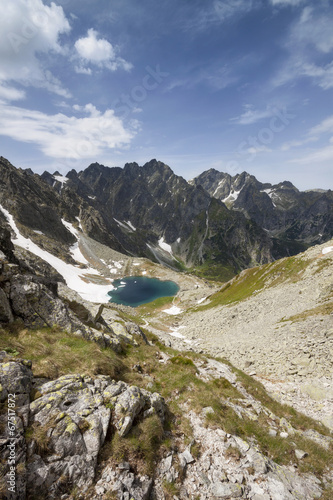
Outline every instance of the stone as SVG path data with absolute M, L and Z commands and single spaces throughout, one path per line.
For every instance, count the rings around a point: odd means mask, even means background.
M 300 460 L 306 457 L 307 455 L 308 457 L 308 453 L 302 450 L 296 449 L 295 452 L 296 458 Z
M 220 499 L 238 498 L 242 497 L 243 491 L 242 487 L 238 484 L 225 483 L 219 482 L 217 482 L 212 484 L 210 488 L 210 492 L 213 498 Z
M 145 400 L 143 395 L 139 388 L 133 386 L 128 388 L 118 396 L 115 406 L 113 418 L 113 422 L 118 431 L 119 435 L 124 436 L 128 433 L 132 426 L 134 419 L 143 408 L 145 404 Z
M 179 460 L 181 468 L 183 469 L 185 468 L 187 464 L 192 463 L 195 461 L 188 448 L 185 451 L 179 454 L 178 455 Z

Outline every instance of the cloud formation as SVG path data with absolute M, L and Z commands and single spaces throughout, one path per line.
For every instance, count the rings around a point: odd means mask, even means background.
M 264 119 L 274 116 L 274 111 L 268 107 L 263 110 L 256 110 L 252 104 L 248 104 L 244 106 L 246 110 L 240 116 L 230 119 L 235 123 L 243 125 L 247 125 L 256 123 Z
M 62 113 L 51 115 L 42 112 L 6 105 L 0 101 L 0 134 L 19 141 L 36 144 L 43 153 L 49 157 L 71 159 L 95 158 L 104 151 L 109 149 L 120 148 L 128 144 L 134 136 L 134 131 L 125 129 L 121 119 L 115 116 L 113 110 L 106 110 L 103 114 L 90 103 L 83 107 L 75 106 L 74 110 L 84 116 L 68 116 Z
M 253 4 L 252 0 L 214 0 L 214 9 L 219 19 L 223 21 L 236 15 L 243 14 L 252 10 Z
M 117 56 L 115 49 L 109 41 L 103 38 L 98 38 L 98 32 L 93 29 L 89 29 L 86 37 L 78 39 L 75 43 L 75 49 L 81 61 L 81 65 L 76 67 L 76 71 L 79 73 L 91 74 L 91 69 L 86 67 L 87 64 L 91 64 L 96 65 L 101 68 L 105 68 L 114 71 L 120 68 L 128 71 L 132 68 L 132 64 Z
M 300 4 L 305 2 L 307 0 L 270 0 L 270 1 L 273 6 L 277 5 L 286 6 L 290 5 L 291 6 L 296 6 Z
M 289 58 L 274 79 L 274 86 L 280 86 L 301 77 L 311 78 L 314 83 L 325 90 L 329 89 L 333 87 L 333 62 L 325 60 L 327 56 L 333 56 L 333 14 L 332 10 L 319 3 L 318 7 L 305 7 L 302 12 L 298 20 L 292 27 L 284 47 L 289 51 Z
M 68 98 L 69 93 L 61 84 L 43 65 L 40 55 L 52 52 L 56 54 L 64 54 L 65 50 L 58 39 L 61 35 L 69 33 L 70 25 L 61 7 L 52 2 L 50 6 L 43 4 L 42 0 L 12 0 L 4 6 L 5 15 L 0 17 L 0 83 L 12 81 L 44 88 Z

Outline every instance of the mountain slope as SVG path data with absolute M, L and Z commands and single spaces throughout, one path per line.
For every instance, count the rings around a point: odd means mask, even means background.
M 327 243 L 309 248 L 306 252 L 255 268 L 245 270 L 223 286 L 219 291 L 208 294 L 204 291 L 200 300 L 190 296 L 180 296 L 177 304 L 181 313 L 176 316 L 177 328 L 181 333 L 182 342 L 191 342 L 192 347 L 199 346 L 207 352 L 230 360 L 234 365 L 259 378 L 274 396 L 315 418 L 322 420 L 333 429 L 332 379 L 333 369 L 333 288 L 332 284 L 333 266 L 333 240 Z M 172 338 L 172 324 L 165 333 L 166 321 L 157 311 L 151 318 L 157 332 L 160 325 L 164 338 Z
M 216 498 L 270 498 L 288 500 L 328 499 L 331 492 L 332 436 L 327 428 L 269 397 L 260 383 L 222 360 L 191 352 L 181 352 L 165 346 L 150 331 L 145 332 L 124 313 L 111 305 L 101 308 L 99 304 L 66 299 L 69 289 L 57 283 L 43 280 L 19 260 L 0 254 L 0 307 L 0 329 L 0 404 L 6 409 L 0 416 L 1 435 L 0 460 L 0 497 L 22 500 L 34 498 L 100 500 L 111 498 L 141 500 L 163 500 L 196 498 L 199 491 L 201 500 Z M 8 253 L 14 250 L 6 233 Z
M 44 247 L 57 256 L 61 256 L 69 262 L 73 261 L 68 248 L 77 241 L 66 225 L 70 223 L 76 230 L 113 249 L 127 255 L 147 257 L 177 268 L 184 266 L 201 270 L 206 276 L 223 279 L 229 278 L 244 267 L 271 261 L 271 241 L 265 232 L 241 214 L 229 210 L 200 187 L 190 186 L 183 178 L 176 176 L 167 165 L 153 160 L 140 168 L 136 163 L 128 164 L 122 169 L 93 164 L 81 173 L 70 171 L 66 177 L 46 172 L 41 176 L 14 167 L 3 158 L 0 163 L 1 178 L 0 185 L 0 202 L 20 226 L 24 234 L 34 241 L 41 240 Z
M 301 192 L 289 182 L 285 181 L 275 185 L 259 182 L 255 177 L 244 172 L 233 177 L 225 173 L 210 169 L 191 181 L 192 185 L 201 186 L 212 196 L 220 200 L 234 210 L 240 211 L 253 220 L 270 234 L 274 240 L 274 246 L 273 253 L 275 257 L 281 257 L 285 255 L 297 253 L 310 245 L 323 243 L 333 236 L 333 191 L 324 191 L 318 190 Z

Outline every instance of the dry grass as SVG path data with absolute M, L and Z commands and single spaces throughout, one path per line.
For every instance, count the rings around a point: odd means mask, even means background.
M 124 368 L 118 356 L 111 349 L 103 349 L 95 343 L 94 343 L 64 332 L 57 328 L 45 328 L 37 330 L 29 330 L 16 325 L 14 331 L 0 329 L 0 350 L 6 348 L 12 349 L 16 351 L 20 357 L 32 360 L 32 368 L 35 376 L 53 379 L 69 373 L 80 373 L 92 375 L 103 374 L 117 378 Z

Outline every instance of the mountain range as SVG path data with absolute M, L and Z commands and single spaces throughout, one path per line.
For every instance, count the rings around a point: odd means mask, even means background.
M 245 172 L 234 177 L 214 170 L 208 170 L 190 182 L 177 175 L 164 163 L 153 159 L 141 167 L 136 163 L 128 163 L 123 168 L 115 167 L 111 168 L 95 163 L 79 173 L 73 169 L 64 176 L 57 172 L 38 175 L 29 170 L 17 169 L 5 159 L 0 158 L 0 203 L 14 218 L 25 237 L 68 262 L 74 262 L 68 248 L 76 242 L 75 234 L 69 230 L 64 221 L 73 225 L 80 233 L 125 255 L 145 257 L 180 270 L 186 269 L 212 279 L 227 280 L 243 269 L 299 252 L 314 244 L 326 241 L 333 236 L 333 192 L 300 192 L 288 181 L 277 185 L 263 184 Z M 0 219 L 5 226 L 6 220 L 0 210 Z
M 128 500 L 220 499 L 328 500 L 332 498 L 333 429 L 332 378 L 333 371 L 332 288 L 333 242 L 315 245 L 298 255 L 275 260 L 276 254 L 315 244 L 316 238 L 328 238 L 332 213 L 331 192 L 300 193 L 289 183 L 273 186 L 260 184 L 248 174 L 234 177 L 210 171 L 189 183 L 174 174 L 168 166 L 154 160 L 141 167 L 132 162 L 122 169 L 93 164 L 81 172 L 35 174 L 30 170 L 17 169 L 2 157 L 0 161 L 0 406 L 0 497 L 9 499 Z M 113 279 L 133 275 L 172 280 L 180 287 L 177 294 L 133 308 L 108 302 Z M 274 204 L 261 228 L 260 210 L 251 217 L 251 198 Z M 286 237 L 291 207 L 298 216 L 299 230 L 297 238 Z M 227 280 L 227 284 L 199 278 L 197 274 Z M 229 187 L 223 191 L 223 177 Z

